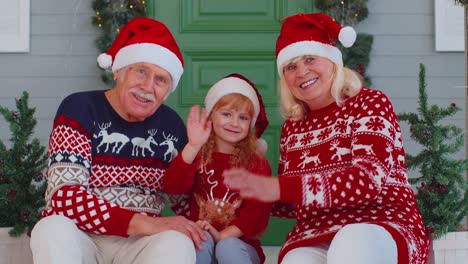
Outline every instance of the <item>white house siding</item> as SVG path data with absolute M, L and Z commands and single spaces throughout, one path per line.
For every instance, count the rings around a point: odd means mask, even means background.
M 37 123 L 35 136 L 45 145 L 47 144 L 54 116 L 59 104 L 64 97 L 73 92 L 95 89 L 102 89 L 107 88 L 101 83 L 96 63 L 96 56 L 98 52 L 94 42 L 98 32 L 91 23 L 91 18 L 94 13 L 91 6 L 92 0 L 31 0 L 30 47 L 30 53 L 0 53 L 0 105 L 14 108 L 14 98 L 19 96 L 24 91 L 28 91 L 30 95 L 30 104 L 36 108 Z M 0 117 L 0 139 L 7 142 L 11 134 L 4 120 Z
M 390 98 L 397 112 L 415 112 L 418 105 L 418 85 L 419 63 L 425 64 L 428 99 L 429 104 L 437 104 L 441 106 L 448 106 L 453 102 L 463 109 L 444 122 L 455 124 L 461 128 L 465 128 L 466 118 L 466 93 L 464 73 L 465 69 L 463 52 L 436 52 L 435 44 L 434 0 L 394 0 L 390 1 L 380 0 L 368 0 L 369 17 L 357 26 L 358 31 L 374 35 L 374 42 L 368 72 L 372 80 L 372 88 L 384 91 Z M 410 139 L 408 126 L 402 122 L 406 151 L 410 153 L 416 153 L 420 147 Z M 462 158 L 467 155 L 464 149 L 455 156 Z M 412 172 L 412 176 L 417 176 Z
M 27 53 L 0 53 L 0 105 L 13 107 L 15 98 L 24 90 L 29 91 L 31 105 L 36 107 L 38 123 L 35 134 L 45 145 L 50 132 L 54 115 L 60 101 L 71 92 L 107 88 L 101 83 L 96 63 L 97 49 L 93 43 L 99 31 L 91 25 L 92 7 L 92 0 L 31 0 L 31 51 Z M 446 122 L 452 122 L 464 128 L 466 120 L 465 111 L 466 104 L 464 84 L 464 52 L 435 52 L 434 36 L 434 0 L 368 0 L 369 17 L 357 26 L 357 31 L 374 35 L 374 42 L 368 72 L 373 81 L 372 88 L 382 90 L 388 94 L 398 112 L 415 111 L 417 106 L 419 62 L 426 64 L 429 101 L 444 106 L 454 102 L 464 110 Z M 413 153 L 419 148 L 411 140 L 404 124 L 406 152 Z M 7 141 L 10 134 L 3 119 L 0 119 L 0 139 Z M 458 156 L 466 156 L 464 150 Z

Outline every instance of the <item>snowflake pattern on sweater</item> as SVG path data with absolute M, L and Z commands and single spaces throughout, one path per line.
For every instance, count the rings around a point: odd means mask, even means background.
M 73 94 L 64 99 L 57 112 L 50 138 L 48 155 L 49 159 L 47 175 L 46 207 L 42 213 L 42 217 L 57 214 L 63 215 L 73 220 L 81 230 L 98 234 L 126 236 L 129 222 L 135 213 L 141 213 L 155 217 L 159 216 L 164 207 L 164 199 L 162 195 L 162 177 L 170 161 L 177 156 L 178 151 L 187 143 L 185 126 L 176 112 L 162 104 L 153 115 L 140 122 L 127 122 L 116 113 L 107 100 L 103 91 L 91 91 Z
M 401 132 L 396 115 L 387 96 L 380 91 L 363 88 L 358 95 L 347 100 L 340 106 L 333 104 L 322 109 L 308 113 L 304 119 L 299 121 L 286 120 L 283 126 L 280 142 L 280 160 L 278 171 L 280 185 L 281 203 L 275 204 L 272 214 L 283 217 L 294 217 L 297 221 L 280 253 L 279 260 L 290 250 L 298 247 L 312 245 L 328 241 L 345 225 L 355 223 L 370 223 L 382 226 L 391 234 L 397 243 L 399 263 L 425 263 L 428 250 L 428 242 L 421 217 L 417 208 L 414 194 L 408 181 Z

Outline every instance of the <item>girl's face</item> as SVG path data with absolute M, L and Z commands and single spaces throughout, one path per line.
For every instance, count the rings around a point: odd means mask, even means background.
M 242 103 L 244 104 L 234 106 L 233 104 L 226 104 L 215 108 L 211 115 L 211 119 L 214 133 L 215 135 L 216 151 L 224 153 L 232 153 L 236 144 L 246 138 L 250 132 L 252 119 L 252 110 L 248 103 Z
M 283 72 L 284 78 L 292 94 L 298 99 L 305 102 L 311 110 L 319 109 L 328 105 L 335 101 L 331 94 L 331 88 L 333 80 L 334 70 L 334 64 L 329 59 L 321 57 L 309 55 L 307 55 L 292 60 L 283 67 Z

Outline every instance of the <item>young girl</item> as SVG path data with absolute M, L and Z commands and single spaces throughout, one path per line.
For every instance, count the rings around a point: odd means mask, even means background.
M 180 200 L 177 206 L 176 213 L 185 215 L 206 230 L 208 241 L 204 242 L 202 250 L 197 250 L 197 263 L 263 263 L 265 259 L 258 237 L 264 232 L 267 226 L 271 204 L 252 200 L 242 199 L 237 192 L 232 191 L 223 184 L 222 174 L 225 169 L 236 167 L 241 167 L 264 176 L 271 176 L 271 170 L 268 162 L 258 148 L 257 140 L 268 125 L 263 103 L 259 94 L 254 85 L 250 81 L 240 74 L 231 74 L 214 84 L 207 93 L 205 100 L 205 109 L 200 110 L 198 105 L 191 108 L 187 122 L 188 143 L 183 150 L 172 162 L 164 177 L 164 189 L 169 194 L 189 194 L 188 199 L 184 201 Z M 255 125 L 255 135 L 252 130 Z

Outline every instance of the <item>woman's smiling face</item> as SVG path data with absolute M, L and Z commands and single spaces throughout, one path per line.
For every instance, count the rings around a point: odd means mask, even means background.
M 298 99 L 305 102 L 312 111 L 326 106 L 335 101 L 331 94 L 331 89 L 333 81 L 334 71 L 334 64 L 329 59 L 317 56 L 307 55 L 295 58 L 283 66 L 283 72 L 284 78 L 292 94 Z

